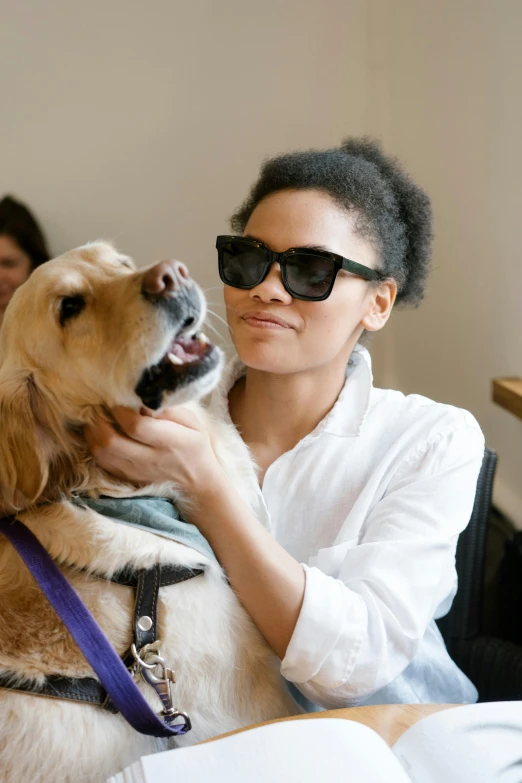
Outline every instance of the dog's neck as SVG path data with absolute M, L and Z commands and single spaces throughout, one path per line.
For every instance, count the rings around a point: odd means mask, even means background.
M 139 485 L 123 481 L 104 470 L 94 461 L 83 436 L 83 424 L 68 425 L 67 449 L 57 449 L 49 454 L 48 477 L 45 488 L 35 505 L 28 508 L 20 517 L 32 527 L 32 520 L 38 518 L 38 522 L 33 531 L 56 560 L 75 568 L 95 567 L 98 557 L 101 573 L 116 571 L 130 563 L 129 558 L 137 558 L 139 567 L 148 567 L 148 558 L 137 556 L 135 552 L 151 550 L 151 538 L 149 534 L 120 525 L 108 524 L 97 512 L 80 510 L 69 502 L 76 497 L 96 497 L 129 498 L 143 496 L 151 496 L 168 498 L 178 503 L 182 500 L 172 484 Z M 161 545 L 165 548 L 165 541 L 152 536 L 156 543 L 152 547 L 156 557 L 160 556 Z M 125 542 L 135 539 L 136 535 L 146 537 L 137 547 L 135 541 L 129 548 Z
M 19 519 L 30 528 L 50 554 L 59 564 L 79 570 L 89 570 L 109 577 L 125 567 L 149 568 L 157 563 L 174 564 L 178 562 L 192 565 L 201 560 L 201 554 L 183 545 L 135 527 L 113 521 L 94 510 L 63 500 L 28 509 L 19 514 Z M 139 494 L 146 494 L 143 488 Z
M 106 406 L 85 407 L 77 416 L 71 416 L 63 423 L 58 437 L 47 434 L 48 447 L 47 452 L 48 478 L 41 498 L 46 502 L 56 502 L 80 494 L 96 497 L 101 494 L 117 497 L 128 497 L 138 494 L 143 494 L 143 488 L 129 481 L 124 481 L 115 477 L 97 465 L 85 441 L 84 432 L 85 426 L 101 415 L 106 419 L 113 421 Z

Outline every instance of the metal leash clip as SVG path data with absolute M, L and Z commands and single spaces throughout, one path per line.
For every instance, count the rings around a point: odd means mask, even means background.
M 162 702 L 163 708 L 159 715 L 166 723 L 171 724 L 179 718 L 183 718 L 183 723 L 178 724 L 180 729 L 179 733 L 184 734 L 191 730 L 191 722 L 189 717 L 186 713 L 176 709 L 173 705 L 171 687 L 176 681 L 174 670 L 170 669 L 161 655 L 158 641 L 151 644 L 146 645 L 138 651 L 135 644 L 131 644 L 131 651 L 136 663 L 132 673 L 139 673 L 145 682 L 154 689 Z

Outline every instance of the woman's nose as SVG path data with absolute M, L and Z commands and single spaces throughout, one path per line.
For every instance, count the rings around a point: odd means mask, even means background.
M 267 302 L 272 302 L 276 301 L 288 304 L 292 301 L 292 297 L 284 288 L 281 276 L 281 271 L 279 263 L 273 262 L 271 266 L 267 277 L 258 285 L 250 291 L 250 296 L 255 300 Z

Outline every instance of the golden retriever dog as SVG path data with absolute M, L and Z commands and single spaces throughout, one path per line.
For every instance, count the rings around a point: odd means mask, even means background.
M 15 294 L 6 312 L 0 336 L 0 488 L 3 501 L 19 508 L 18 518 L 33 532 L 64 573 L 120 655 L 128 650 L 133 638 L 134 590 L 107 580 L 126 566 L 144 570 L 157 564 L 204 567 L 203 575 L 159 589 L 158 632 L 163 657 L 176 672 L 175 706 L 191 715 L 193 729 L 175 744 L 188 745 L 247 724 L 299 712 L 280 675 L 278 661 L 238 601 L 217 562 L 192 548 L 139 528 L 116 522 L 70 501 L 76 496 L 157 496 L 184 502 L 172 485 L 138 487 L 125 484 L 100 470 L 91 458 L 81 434 L 97 412 L 120 405 L 159 412 L 164 405 L 191 405 L 205 423 L 218 459 L 248 502 L 253 469 L 246 447 L 230 434 L 229 425 L 213 418 L 197 401 L 219 381 L 222 354 L 200 334 L 206 311 L 204 296 L 180 262 L 164 262 L 140 271 L 109 243 L 97 242 L 71 251 L 39 268 Z M 99 783 L 143 755 L 167 748 L 167 741 L 138 734 L 121 716 L 90 704 L 16 691 L 17 684 L 38 686 L 54 675 L 81 679 L 95 675 L 11 545 L 0 535 L 0 677 L 8 677 L 15 688 L 0 687 L 0 778 L 3 783 Z M 157 713 L 162 707 L 152 687 L 139 679 L 139 686 Z

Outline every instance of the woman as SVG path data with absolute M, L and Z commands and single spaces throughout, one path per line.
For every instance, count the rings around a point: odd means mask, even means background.
M 2 322 L 5 310 L 16 289 L 25 282 L 35 268 L 50 258 L 45 238 L 42 231 L 34 217 L 26 206 L 9 196 L 5 196 L 0 202 L 0 326 Z
M 355 704 L 476 701 L 476 689 L 450 659 L 434 620 L 448 612 L 456 589 L 454 558 L 457 538 L 469 520 L 484 447 L 483 435 L 470 413 L 417 396 L 373 388 L 369 353 L 358 343 L 363 334 L 383 328 L 395 303 L 416 304 L 422 299 L 428 267 L 431 236 L 431 213 L 428 199 L 400 168 L 369 140 L 348 139 L 339 149 L 283 155 L 267 162 L 246 201 L 231 220 L 235 236 L 217 238 L 229 328 L 237 353 L 211 403 L 217 411 L 232 421 L 259 465 L 258 507 L 247 508 L 221 470 L 196 420 L 182 409 L 170 409 L 161 421 L 120 409 L 114 413 L 126 436 L 101 423 L 88 435 L 97 462 L 114 473 L 141 481 L 174 480 L 195 500 L 190 518 L 208 539 L 245 608 L 280 659 L 282 673 L 311 704 L 330 709 Z

